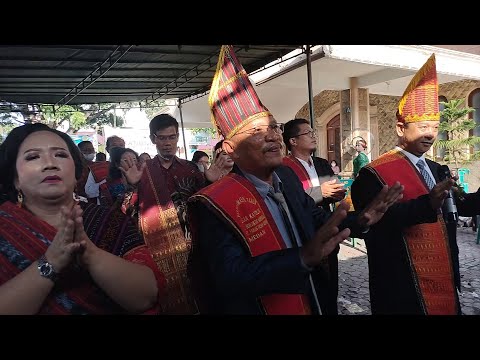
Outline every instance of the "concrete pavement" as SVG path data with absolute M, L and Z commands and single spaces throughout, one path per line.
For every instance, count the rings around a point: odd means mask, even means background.
M 371 314 L 370 307 L 368 281 L 368 272 L 367 253 L 363 240 L 356 240 L 354 249 L 350 241 L 345 242 L 346 245 L 342 244 L 339 255 L 339 289 L 338 304 L 339 314 L 344 315 L 367 315 Z M 457 235 L 457 239 L 460 255 L 460 270 L 462 286 L 462 293 L 460 297 L 460 301 L 462 306 L 462 312 L 466 315 L 480 315 L 480 245 L 476 245 L 476 235 L 471 228 L 458 228 Z

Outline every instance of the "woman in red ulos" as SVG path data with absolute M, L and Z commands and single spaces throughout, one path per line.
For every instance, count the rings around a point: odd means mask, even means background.
M 102 314 L 125 313 L 158 313 L 158 297 L 162 296 L 165 283 L 163 275 L 159 272 L 133 221 L 118 210 L 78 201 L 74 193 L 76 181 L 81 174 L 83 165 L 80 153 L 69 136 L 42 124 L 29 124 L 14 129 L 0 147 L 0 184 L 7 200 L 0 205 L 0 314 Z

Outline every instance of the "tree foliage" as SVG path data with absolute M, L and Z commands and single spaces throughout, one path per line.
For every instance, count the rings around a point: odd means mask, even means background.
M 155 116 L 164 113 L 169 110 L 164 99 L 158 99 L 148 104 L 148 107 L 143 108 L 142 110 L 144 110 L 146 114 L 148 119 L 150 120 Z
M 55 109 L 50 105 L 40 105 L 42 120 L 47 124 L 53 128 L 58 128 L 66 122 L 69 124 L 69 130 L 73 131 L 77 130 L 86 125 L 86 115 L 81 110 L 78 106 L 73 106 L 65 105 Z
M 455 168 L 458 169 L 459 165 L 475 160 L 480 159 L 480 151 L 475 151 L 471 155 L 469 149 L 476 145 L 480 145 L 480 137 L 476 136 L 468 136 L 469 132 L 477 126 L 473 120 L 467 118 L 467 115 L 475 110 L 467 106 L 461 106 L 465 99 L 453 99 L 447 102 L 441 102 L 445 107 L 441 115 L 445 120 L 440 123 L 439 128 L 439 132 L 445 132 L 447 136 L 446 140 L 437 139 L 434 144 L 435 148 L 445 149 L 445 154 L 443 160 L 447 163 L 455 164 Z
M 190 129 L 193 135 L 201 134 L 205 134 L 209 135 L 213 138 L 215 138 L 217 134 L 217 132 L 216 128 L 192 128 Z
M 138 102 L 130 102 L 115 104 L 109 103 L 74 105 L 63 105 L 54 109 L 53 105 L 43 104 L 39 105 L 15 104 L 4 102 L 0 104 L 0 129 L 1 133 L 7 133 L 14 127 L 21 124 L 17 122 L 12 122 L 12 116 L 13 112 L 21 114 L 26 122 L 33 120 L 43 122 L 54 128 L 58 128 L 68 124 L 68 128 L 67 132 L 75 132 L 82 128 L 96 128 L 103 125 L 107 125 L 120 127 L 124 125 L 126 112 L 132 108 L 141 106 Z M 166 112 L 167 108 L 164 99 L 160 99 L 148 104 L 147 108 L 140 108 L 145 112 L 149 119 L 153 118 L 155 115 Z

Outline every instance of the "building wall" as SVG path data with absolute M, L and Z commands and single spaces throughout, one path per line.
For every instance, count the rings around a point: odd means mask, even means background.
M 396 145 L 397 139 L 395 130 L 396 120 L 396 110 L 401 97 L 390 96 L 374 94 L 369 94 L 370 115 L 371 121 L 379 130 L 373 130 L 375 138 L 374 139 L 378 146 L 378 154 L 382 154 L 390 150 Z M 339 105 L 340 110 L 340 114 L 342 141 L 342 171 L 348 172 L 351 171 L 352 152 L 348 151 L 346 142 L 348 138 L 351 127 L 351 123 L 350 114 L 343 111 L 349 104 L 349 90 L 339 91 L 329 90 L 325 90 L 314 97 L 314 114 L 317 126 L 321 126 L 317 120 L 321 117 L 323 113 L 335 105 Z M 472 80 L 463 80 L 439 85 L 439 96 L 445 96 L 448 100 L 460 98 L 464 98 L 466 104 L 470 93 L 475 89 L 480 87 L 480 81 Z M 476 191 L 480 185 L 480 160 L 463 166 L 470 170 L 470 174 L 466 176 L 466 180 L 469 184 L 469 192 Z M 300 118 L 310 119 L 309 112 L 309 105 L 307 102 L 297 113 L 295 117 Z M 372 152 L 372 159 L 376 157 Z M 320 146 L 325 145 L 320 142 Z
M 477 88 L 480 88 L 480 81 L 472 80 L 463 80 L 461 81 L 457 81 L 439 85 L 439 96 L 445 96 L 448 100 L 461 98 L 465 98 L 466 103 L 467 103 L 470 92 Z
M 314 105 L 314 115 L 315 119 L 319 118 L 325 111 L 335 104 L 339 102 L 340 96 L 340 91 L 326 90 L 320 93 L 314 97 L 313 101 Z M 309 104 L 308 101 L 297 113 L 294 118 L 302 118 L 310 120 Z
M 369 103 L 371 107 L 376 107 L 376 116 L 378 127 L 378 132 L 375 137 L 375 141 L 378 143 L 379 155 L 380 155 L 392 149 L 397 144 L 397 137 L 395 129 L 396 123 L 396 115 L 397 107 L 401 97 L 397 97 L 374 94 L 370 94 Z

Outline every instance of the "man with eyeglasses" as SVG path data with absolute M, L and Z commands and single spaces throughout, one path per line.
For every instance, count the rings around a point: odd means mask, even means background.
M 290 168 L 282 166 L 282 129 L 273 116 L 261 102 L 249 80 L 248 76 L 236 57 L 233 46 L 222 46 L 216 73 L 210 90 L 209 101 L 212 117 L 219 131 L 225 138 L 222 147 L 235 163 L 232 172 L 200 191 L 189 199 L 188 209 L 192 230 L 192 248 L 189 264 L 189 272 L 201 312 L 206 313 L 237 314 L 309 314 L 322 312 L 319 297 L 325 296 L 316 287 L 318 272 L 323 271 L 320 266 L 327 255 L 353 231 L 363 231 L 382 216 L 387 207 L 397 199 L 402 189 L 399 184 L 387 189 L 373 202 L 375 206 L 365 212 L 361 224 L 350 218 L 345 220 L 348 206 L 343 202 L 328 220 L 326 213 L 315 205 L 313 199 L 306 194 L 298 178 Z
M 137 188 L 140 226 L 145 240 L 160 270 L 167 278 L 167 294 L 161 305 L 164 314 L 196 314 L 197 310 L 186 272 L 188 254 L 190 247 L 190 234 L 186 214 L 186 200 L 205 185 L 205 180 L 204 176 L 193 162 L 176 157 L 179 129 L 177 120 L 169 114 L 161 114 L 154 117 L 150 122 L 150 139 L 157 149 L 157 154 L 153 159 L 147 160 L 139 167 L 132 163 L 122 164 L 122 170 L 129 184 Z
M 438 134 L 440 119 L 438 96 L 438 83 L 434 53 L 417 72 L 407 87 L 399 103 L 396 115 L 396 131 L 399 145 L 361 169 L 351 188 L 353 202 L 355 209 L 362 209 L 384 184 L 391 184 L 399 179 L 405 187 L 404 196 L 400 202 L 391 206 L 381 221 L 371 228 L 366 240 L 368 255 L 370 296 L 372 314 L 456 315 L 461 313 L 458 292 L 460 288 L 458 249 L 456 238 L 456 221 L 449 221 L 448 214 L 450 210 L 442 205 L 454 183 L 453 179 L 442 180 L 441 165 L 425 158 L 425 154 L 432 146 Z M 463 213 L 462 202 L 457 202 L 458 214 Z
M 341 201 L 345 196 L 346 190 L 342 184 L 338 182 L 338 179 L 333 172 L 332 168 L 326 159 L 312 156 L 317 146 L 316 132 L 311 128 L 309 120 L 298 118 L 287 122 L 284 127 L 283 140 L 290 154 L 283 159 L 283 164 L 291 168 L 299 178 L 306 193 L 314 199 L 317 206 L 322 206 L 327 213 L 332 213 L 331 204 Z M 338 260 L 337 255 L 340 249 L 338 244 L 334 251 L 329 254 L 328 258 L 322 265 L 325 271 L 322 272 L 318 279 L 319 286 L 326 295 L 322 297 L 324 314 L 331 315 L 338 315 L 337 305 L 338 287 Z

